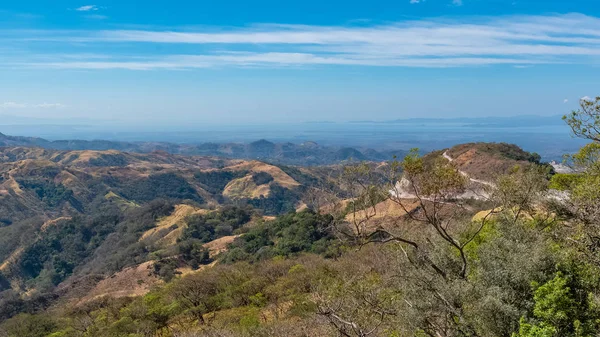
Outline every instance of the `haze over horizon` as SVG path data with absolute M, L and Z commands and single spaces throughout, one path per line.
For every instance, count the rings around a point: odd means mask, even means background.
M 581 96 L 592 96 L 597 88 L 597 71 L 600 64 L 600 4 L 583 1 L 527 1 L 429 0 L 373 1 L 367 7 L 360 1 L 296 2 L 254 1 L 250 3 L 236 0 L 225 3 L 158 2 L 112 1 L 31 1 L 7 2 L 0 5 L 0 115 L 30 120 L 23 124 L 36 124 L 36 120 L 65 121 L 119 121 L 123 126 L 156 128 L 211 124 L 286 123 L 321 121 L 387 120 L 420 117 L 430 118 L 533 115 L 549 116 L 563 114 L 575 108 Z

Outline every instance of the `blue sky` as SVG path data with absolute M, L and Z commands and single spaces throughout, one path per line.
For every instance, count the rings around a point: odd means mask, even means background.
M 485 0 L 261 1 L 49 1 L 12 0 L 0 2 L 0 115 L 33 120 L 79 121 L 100 120 L 134 126 L 146 125 L 153 127 L 202 124 L 375 120 L 419 117 L 507 116 L 525 114 L 552 115 L 564 113 L 574 108 L 581 97 L 598 95 L 600 67 L 600 1 Z

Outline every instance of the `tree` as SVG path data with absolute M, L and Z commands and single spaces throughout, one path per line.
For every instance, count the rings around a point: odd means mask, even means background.
M 43 315 L 20 314 L 16 316 L 4 323 L 0 330 L 4 330 L 6 332 L 6 336 L 11 337 L 19 337 L 23 336 L 34 337 L 44 337 L 50 335 L 56 327 L 56 323 L 50 317 Z
M 528 323 L 526 319 L 521 318 L 519 333 L 513 335 L 514 337 L 557 336 L 594 336 L 598 328 L 598 323 L 597 319 L 598 315 L 597 309 L 589 300 L 588 296 L 584 292 L 583 296 L 576 296 L 579 289 L 570 287 L 572 277 L 559 272 L 555 277 L 541 286 L 534 283 L 534 287 L 537 287 L 534 294 L 534 299 L 535 303 L 532 316 L 536 317 Z
M 570 127 L 574 135 L 581 138 L 592 140 L 596 142 L 600 142 L 600 95 L 593 100 L 585 98 L 580 99 L 580 108 L 577 110 L 563 116 L 563 118 Z
M 214 311 L 219 308 L 215 295 L 217 295 L 219 287 L 218 276 L 216 272 L 210 271 L 187 276 L 176 282 L 172 285 L 171 292 L 176 300 L 180 302 L 184 308 L 198 320 L 200 324 L 205 324 L 204 315 Z
M 570 194 L 566 202 L 568 210 L 577 217 L 581 225 L 581 232 L 571 233 L 567 237 L 595 265 L 600 266 L 600 259 L 598 255 L 600 249 L 600 196 L 600 96 L 593 99 L 582 99 L 580 103 L 580 109 L 562 117 L 571 128 L 574 136 L 594 141 L 580 149 L 579 152 L 567 158 L 573 165 L 577 173 L 572 177 L 570 182 L 566 188 Z
M 406 319 L 421 333 L 432 336 L 476 335 L 472 324 L 468 322 L 464 314 L 463 300 L 457 290 L 466 286 L 469 267 L 467 249 L 489 221 L 489 216 L 485 216 L 474 226 L 464 219 L 465 208 L 455 201 L 467 188 L 467 178 L 448 160 L 440 156 L 436 158 L 422 158 L 416 148 L 400 162 L 393 160 L 382 173 L 364 163 L 346 168 L 342 183 L 351 197 L 348 208 L 349 215 L 342 217 L 337 230 L 360 247 L 374 243 L 386 243 L 403 254 L 398 255 L 398 279 L 409 280 L 400 285 L 404 294 L 404 301 L 408 306 L 402 310 L 413 319 Z M 366 336 L 374 330 L 349 319 L 354 315 L 349 306 L 345 308 L 332 299 L 330 304 L 321 304 L 321 314 L 328 318 L 342 335 Z M 381 321 L 395 315 L 392 311 L 382 311 L 382 303 L 372 298 L 374 290 L 360 292 L 362 313 L 379 313 Z M 379 203 L 383 202 L 396 204 L 405 214 L 384 218 L 378 215 Z

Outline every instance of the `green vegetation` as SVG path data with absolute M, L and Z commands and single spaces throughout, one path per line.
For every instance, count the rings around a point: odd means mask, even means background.
M 283 214 L 295 210 L 297 204 L 301 199 L 300 192 L 292 190 L 283 187 L 274 182 L 270 183 L 270 194 L 266 197 L 262 196 L 258 198 L 248 200 L 248 204 L 258 209 L 263 210 L 266 215 L 274 215 Z
M 265 172 L 257 172 L 252 174 L 252 179 L 254 183 L 258 186 L 259 185 L 267 184 L 273 181 L 273 177 L 269 174 Z
M 17 221 L 0 229 L 0 256 L 16 261 L 0 273 L 0 336 L 102 337 L 274 336 L 497 337 L 594 337 L 600 328 L 600 136 L 592 121 L 600 119 L 599 99 L 594 103 L 582 102 L 582 110 L 566 118 L 575 134 L 592 141 L 569 158 L 576 174 L 553 174 L 536 156 L 507 145 L 492 144 L 488 150 L 509 160 L 494 156 L 494 174 L 503 173 L 480 190 L 480 200 L 461 199 L 471 183 L 454 164 L 438 155 L 422 157 L 416 149 L 401 160 L 382 165 L 350 164 L 336 174 L 336 190 L 321 191 L 326 198 L 340 191 L 345 198 L 316 209 L 293 210 L 301 199 L 302 188 L 289 190 L 276 185 L 267 175 L 255 174 L 255 183 L 270 184 L 271 194 L 266 198 L 247 200 L 178 218 L 170 228 L 163 220 L 175 214 L 173 202 L 158 200 L 123 208 L 97 197 L 87 208 L 93 211 L 40 228 L 44 220 Z M 149 260 L 148 279 L 137 280 L 139 287 L 133 297 L 85 296 L 100 278 L 110 283 L 110 275 Z M 193 199 L 180 179 L 157 174 L 156 186 L 135 185 L 137 193 L 166 193 L 177 199 Z M 193 179 L 219 191 L 234 175 L 202 172 Z M 237 234 L 234 241 L 214 249 L 214 240 Z M 160 242 L 162 232 L 179 235 L 169 246 Z M 311 181 L 297 168 L 285 168 L 299 181 Z M 140 239 L 160 222 L 159 234 Z M 261 141 L 254 146 L 268 152 L 273 147 Z M 409 198 L 397 198 L 399 188 L 411 193 Z M 288 212 L 266 221 L 261 215 Z M 325 188 L 317 179 L 309 188 Z M 527 163 L 506 170 L 515 161 Z M 485 152 L 485 144 L 470 144 Z M 470 151 L 468 146 L 459 146 L 455 151 Z M 561 189 L 559 198 L 548 189 Z M 20 289 L 11 283 L 24 279 Z M 141 289 L 150 278 L 157 282 Z M 8 234 L 19 243 L 1 237 Z M 79 296 L 73 289 L 87 293 Z
M 226 185 L 233 180 L 244 176 L 248 173 L 244 171 L 208 171 L 204 172 L 196 172 L 193 177 L 200 183 L 202 184 L 203 188 L 212 193 L 222 193 Z
M 151 175 L 146 179 L 135 180 L 130 182 L 125 182 L 119 193 L 128 199 L 140 202 L 148 202 L 160 198 L 179 199 L 184 200 L 186 199 L 195 201 L 199 203 L 204 203 L 203 199 L 189 183 L 183 178 L 173 173 L 158 174 Z
M 487 153 L 518 161 L 526 161 L 534 163 L 540 164 L 541 156 L 536 153 L 532 153 L 524 151 L 519 147 L 513 144 L 503 143 L 492 143 L 494 144 L 481 143 L 477 148 Z
M 564 191 L 566 190 L 570 190 L 581 183 L 582 176 L 578 174 L 566 173 L 557 173 L 551 177 L 550 183 L 549 187 L 553 189 Z
M 96 158 L 91 158 L 88 163 L 92 166 L 107 167 L 125 167 L 128 163 L 127 157 L 123 154 L 106 154 L 104 153 Z
M 329 215 L 321 215 L 308 210 L 297 213 L 291 213 L 281 216 L 277 220 L 262 223 L 252 228 L 232 244 L 228 252 L 224 255 L 223 260 L 227 262 L 244 261 L 256 262 L 273 258 L 277 256 L 288 257 L 304 252 L 316 253 L 331 257 L 338 253 L 336 250 L 337 246 L 332 231 L 333 218 Z
M 205 214 L 197 214 L 189 216 L 185 219 L 187 225 L 178 239 L 175 247 L 171 247 L 170 251 L 164 251 L 158 252 L 161 257 L 154 264 L 153 269 L 153 273 L 166 281 L 170 281 L 177 273 L 176 268 L 190 266 L 194 271 L 201 266 L 213 262 L 209 250 L 202 245 L 222 237 L 231 235 L 240 230 L 242 226 L 250 221 L 254 212 L 251 208 L 241 208 L 233 206 L 226 206 L 218 210 Z
M 231 235 L 244 224 L 251 220 L 252 210 L 248 208 L 240 208 L 231 206 L 227 206 L 216 212 L 205 214 L 192 215 L 186 219 L 187 226 L 183 232 L 181 240 L 192 239 L 196 239 L 203 243 L 209 242 L 221 237 Z
M 44 235 L 37 240 L 22 253 L 19 260 L 19 266 L 21 274 L 31 279 L 30 283 L 42 292 L 47 292 L 71 275 L 77 266 L 88 259 L 101 248 L 107 249 L 112 240 L 107 240 L 110 236 L 114 236 L 115 232 L 122 232 L 120 241 L 126 242 L 138 237 L 141 232 L 151 227 L 159 217 L 169 214 L 173 209 L 171 204 L 159 201 L 155 201 L 140 209 L 136 209 L 126 214 L 117 208 L 109 206 L 98 209 L 96 213 L 86 216 L 81 216 L 59 222 L 45 229 Z M 120 269 L 121 263 L 125 265 L 135 261 L 136 254 L 122 255 L 120 259 L 114 253 L 103 258 L 116 257 L 120 263 L 113 267 L 109 265 L 99 266 L 101 272 L 113 272 Z
M 40 199 L 49 207 L 55 207 L 64 202 L 68 201 L 77 206 L 78 202 L 73 196 L 73 191 L 60 184 L 56 184 L 50 181 L 38 179 L 22 179 L 18 181 L 21 186 L 26 189 L 32 190 L 37 196 Z

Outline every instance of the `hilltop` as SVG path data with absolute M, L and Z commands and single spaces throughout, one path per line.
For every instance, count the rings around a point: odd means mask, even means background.
M 509 173 L 511 169 L 517 166 L 526 166 L 532 164 L 540 164 L 541 157 L 537 154 L 528 152 L 523 150 L 516 145 L 503 143 L 468 143 L 455 146 L 444 152 L 453 160 L 459 169 L 465 172 L 473 178 L 491 180 L 500 175 Z

